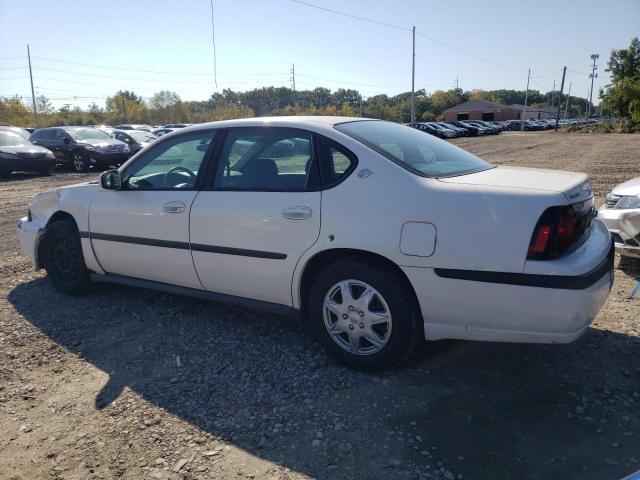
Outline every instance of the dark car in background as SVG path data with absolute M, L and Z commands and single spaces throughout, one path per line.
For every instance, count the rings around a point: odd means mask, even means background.
M 411 127 L 440 138 L 449 138 L 448 134 L 446 134 L 444 130 L 437 128 L 434 124 L 426 122 L 415 122 L 417 123 L 406 124 Z M 456 135 L 451 135 L 452 137 Z
M 441 135 L 440 138 L 454 138 L 460 136 L 456 131 L 446 127 L 442 123 L 438 122 L 425 122 L 429 125 L 439 130 Z
M 177 130 L 177 128 L 163 127 L 162 128 L 156 129 L 151 132 L 158 137 L 171 133 Z
M 136 153 L 149 145 L 157 139 L 157 136 L 149 132 L 141 130 L 113 130 L 110 136 L 127 144 L 132 155 Z
M 112 128 L 120 130 L 142 130 L 150 132 L 154 129 L 152 126 L 144 124 L 120 124 L 118 125 L 114 125 Z
M 470 136 L 484 135 L 488 133 L 488 130 L 478 125 L 475 125 L 466 121 L 453 121 L 452 124 L 459 127 L 466 129 L 469 133 Z
M 0 176 L 5 176 L 13 172 L 20 171 L 34 171 L 46 176 L 51 175 L 53 169 L 56 163 L 55 157 L 48 149 L 41 147 L 35 145 L 19 134 L 9 130 L 0 130 Z
M 167 124 L 163 126 L 166 128 L 170 128 L 174 129 L 181 128 L 185 128 L 190 126 L 193 124 L 183 123 L 174 123 L 172 124 Z
M 502 129 L 493 124 L 486 121 L 477 120 L 473 120 L 468 123 L 474 124 L 486 129 L 488 134 L 499 134 L 502 130 Z
M 102 131 L 89 127 L 68 126 L 38 129 L 32 134 L 31 140 L 34 144 L 42 146 L 50 150 L 55 155 L 58 162 L 72 166 L 78 172 L 87 172 L 91 166 L 107 167 L 112 166 L 118 166 L 126 161 L 130 155 L 130 150 L 127 144 L 112 138 Z
M 457 136 L 468 136 L 471 134 L 469 130 L 469 129 L 454 125 L 454 124 L 447 122 L 439 122 L 441 125 L 454 131 L 459 135 Z

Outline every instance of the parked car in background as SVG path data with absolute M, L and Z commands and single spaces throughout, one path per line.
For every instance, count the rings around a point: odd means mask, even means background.
M 598 211 L 598 218 L 604 222 L 612 235 L 616 251 L 623 255 L 640 259 L 640 176 L 614 187 L 612 191 L 606 195 L 606 201 Z
M 15 133 L 21 136 L 26 139 L 30 139 L 31 133 L 27 130 L 23 128 L 14 126 L 4 125 L 0 125 L 0 131 L 7 131 Z
M 470 134 L 469 129 L 464 128 L 451 124 L 453 123 L 443 122 L 438 122 L 443 126 L 456 132 L 458 137 L 459 136 L 469 136 Z
M 502 129 L 502 128 L 487 121 L 474 120 L 471 123 L 481 126 L 488 130 L 489 134 L 497 134 L 501 133 Z
M 490 128 L 477 121 L 466 121 L 464 122 L 468 125 L 474 126 L 477 128 L 485 135 L 493 134 L 495 130 L 494 128 Z
M 53 152 L 58 162 L 70 165 L 78 172 L 87 172 L 91 166 L 107 167 L 112 166 L 117 166 L 125 162 L 130 157 L 130 150 L 127 144 L 112 138 L 104 132 L 94 128 L 78 126 L 60 127 L 36 129 L 30 138 L 33 143 L 44 147 Z
M 110 136 L 127 144 L 132 155 L 145 148 L 155 141 L 158 137 L 150 132 L 139 130 L 114 130 Z
M 437 128 L 434 124 L 426 122 L 418 122 L 411 124 L 406 124 L 411 127 L 439 138 L 446 138 L 455 136 L 451 130 L 451 134 L 446 133 L 444 129 Z
M 486 130 L 478 126 L 470 124 L 465 121 L 453 121 L 452 124 L 461 128 L 463 128 L 468 131 L 469 136 L 473 136 L 484 135 L 486 134 Z
M 441 132 L 441 134 L 438 138 L 454 138 L 460 135 L 456 132 L 456 131 L 446 127 L 440 123 L 438 122 L 425 122 L 429 125 L 435 128 Z
M 510 120 L 508 126 L 508 130 L 513 131 L 529 131 L 536 130 L 536 127 L 532 124 L 531 123 L 526 121 L 524 122 L 520 120 Z
M 143 124 L 120 124 L 118 125 L 114 125 L 113 127 L 114 129 L 125 130 L 142 130 L 150 132 L 153 130 L 153 127 L 149 125 Z
M 46 176 L 51 175 L 53 169 L 56 163 L 55 156 L 48 149 L 35 145 L 21 135 L 10 130 L 0 130 L 0 176 L 5 176 L 13 172 L 20 171 L 34 171 Z
M 185 128 L 190 126 L 193 124 L 183 123 L 174 123 L 170 124 L 167 124 L 163 126 L 166 128 L 173 128 L 171 129 Z
M 91 182 L 42 193 L 29 203 L 29 215 L 19 220 L 18 234 L 23 250 L 36 268 L 44 267 L 52 284 L 62 292 L 81 293 L 92 281 L 118 283 L 262 308 L 303 319 L 327 352 L 348 366 L 368 370 L 390 369 L 407 357 L 421 340 L 453 339 L 547 343 L 571 342 L 584 333 L 607 298 L 613 279 L 613 245 L 607 228 L 592 215 L 593 197 L 588 177 L 581 173 L 494 166 L 451 144 L 397 123 L 348 117 L 274 117 L 225 121 L 198 125 L 157 140 L 118 169 L 103 173 L 99 183 Z
M 155 136 L 160 137 L 167 134 L 175 131 L 179 129 L 175 128 L 161 127 L 163 128 L 155 129 L 152 132 Z

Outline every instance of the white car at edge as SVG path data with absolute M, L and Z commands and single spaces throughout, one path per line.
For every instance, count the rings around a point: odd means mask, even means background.
M 559 343 L 574 341 L 587 329 L 608 296 L 613 278 L 613 247 L 609 231 L 593 215 L 593 197 L 588 177 L 581 173 L 492 166 L 462 149 L 412 128 L 378 120 L 334 117 L 274 117 L 215 122 L 186 128 L 162 137 L 115 171 L 103 172 L 100 181 L 59 188 L 38 195 L 29 205 L 28 216 L 19 221 L 18 232 L 23 249 L 36 268 L 44 267 L 53 284 L 63 292 L 78 293 L 94 282 L 114 282 L 239 304 L 302 317 L 328 352 L 350 367 L 372 370 L 389 368 L 406 358 L 418 341 L 443 339 Z

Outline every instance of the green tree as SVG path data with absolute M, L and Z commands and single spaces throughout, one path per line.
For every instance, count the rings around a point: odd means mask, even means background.
M 628 49 L 612 50 L 606 71 L 611 74 L 611 84 L 607 85 L 600 93 L 600 95 L 608 109 L 618 116 L 640 120 L 640 43 L 637 36 L 632 40 Z

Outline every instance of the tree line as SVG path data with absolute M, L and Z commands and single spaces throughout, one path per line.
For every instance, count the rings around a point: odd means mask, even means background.
M 184 101 L 174 92 L 163 90 L 146 100 L 131 91 L 122 90 L 107 98 L 104 107 L 92 102 L 85 110 L 67 105 L 57 109 L 53 108 L 49 99 L 43 96 L 37 97 L 37 115 L 19 98 L 0 98 L 0 124 L 27 126 L 78 125 L 132 123 L 156 124 L 175 123 L 196 123 L 237 118 L 273 115 L 333 115 L 356 116 L 403 122 L 410 121 L 410 91 L 391 96 L 383 94 L 365 98 L 355 89 L 339 89 L 334 91 L 321 87 L 311 90 L 295 91 L 286 87 L 263 87 L 243 92 L 228 89 L 214 93 L 207 101 Z M 472 90 L 452 89 L 447 91 L 439 90 L 429 94 L 422 90 L 416 91 L 416 111 L 418 120 L 429 121 L 442 119 L 444 110 L 468 100 L 485 100 L 504 105 L 524 103 L 526 91 L 522 90 Z M 528 103 L 531 107 L 550 106 L 552 99 L 557 105 L 557 92 L 541 92 L 537 90 L 529 90 Z M 569 99 L 569 117 L 583 115 L 585 108 L 585 99 L 571 95 Z

